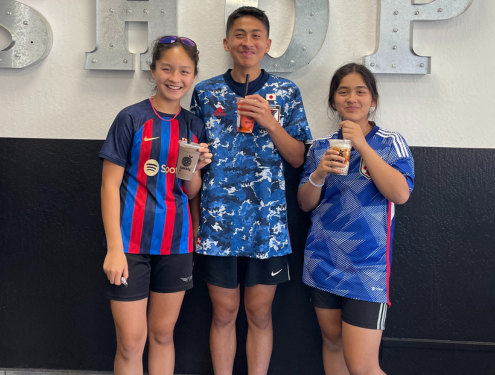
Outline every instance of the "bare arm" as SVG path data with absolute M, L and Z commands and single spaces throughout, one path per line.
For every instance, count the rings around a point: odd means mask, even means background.
M 193 247 L 195 246 L 197 242 L 199 225 L 200 217 L 200 207 L 201 197 L 198 193 L 194 198 L 190 199 L 189 204 L 191 216 L 191 219 L 193 227 Z
M 268 101 L 259 95 L 249 95 L 243 102 L 242 108 L 246 111 L 238 111 L 242 115 L 250 116 L 254 118 L 258 124 L 266 130 L 283 158 L 296 169 L 304 163 L 304 143 L 291 137 L 277 121 L 271 113 Z
M 344 161 L 345 159 L 339 155 L 338 151 L 329 149 L 322 158 L 317 168 L 310 177 L 312 182 L 317 185 L 322 185 L 328 173 L 338 174 L 343 172 L 339 169 L 334 168 L 342 168 L 346 166 L 339 161 Z M 297 194 L 299 206 L 303 211 L 308 212 L 314 209 L 319 203 L 321 199 L 321 193 L 322 187 L 316 187 L 308 181 L 300 187 Z
M 344 139 L 350 139 L 355 150 L 359 152 L 364 161 L 373 181 L 382 195 L 390 201 L 399 204 L 404 204 L 409 198 L 409 187 L 405 177 L 398 171 L 386 163 L 367 143 L 360 127 L 356 124 L 350 121 L 344 121 L 340 123 L 343 131 Z
M 271 128 L 267 128 L 267 130 L 274 143 L 281 155 L 289 164 L 295 168 L 297 168 L 304 163 L 304 152 L 305 150 L 304 143 L 295 139 L 291 137 L 279 123 L 272 117 L 275 122 Z
M 120 285 L 120 279 L 122 275 L 127 279 L 129 277 L 127 261 L 124 253 L 121 233 L 120 228 L 120 187 L 124 172 L 123 168 L 105 159 L 103 165 L 101 193 L 101 204 L 103 221 L 107 243 L 107 253 L 103 267 L 105 273 L 111 284 Z
M 366 146 L 363 150 L 359 151 L 364 161 L 373 181 L 382 195 L 390 201 L 398 204 L 402 204 L 406 203 L 410 196 L 409 189 L 406 179 L 401 173 L 388 164 L 369 146 Z
M 188 199 L 192 199 L 196 196 L 199 191 L 201 187 L 202 182 L 201 179 L 200 172 L 198 169 L 193 175 L 192 179 L 190 180 L 184 180 L 183 183 L 184 189 L 184 193 L 187 195 Z
M 201 143 L 202 148 L 199 148 L 200 153 L 198 162 L 195 173 L 194 172 L 192 180 L 187 180 L 183 181 L 184 191 L 188 197 L 188 199 L 193 199 L 198 193 L 201 187 L 202 181 L 200 169 L 207 165 L 211 163 L 212 154 L 210 153 L 206 143 Z

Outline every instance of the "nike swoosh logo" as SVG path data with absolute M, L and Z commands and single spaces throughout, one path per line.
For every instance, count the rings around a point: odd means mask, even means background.
M 278 274 L 283 270 L 281 268 L 279 271 L 275 272 L 272 271 L 271 275 L 272 277 L 277 275 Z
M 145 135 L 144 141 L 149 141 L 160 138 L 161 137 L 147 138 Z
M 192 279 L 192 275 L 186 278 L 181 278 L 182 281 L 187 282 L 191 281 Z

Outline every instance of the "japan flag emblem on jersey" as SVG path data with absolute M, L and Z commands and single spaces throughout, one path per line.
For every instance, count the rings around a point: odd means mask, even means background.
M 361 175 L 368 179 L 371 179 L 371 175 L 370 175 L 368 170 L 365 164 L 363 159 L 361 157 L 360 167 L 360 171 Z

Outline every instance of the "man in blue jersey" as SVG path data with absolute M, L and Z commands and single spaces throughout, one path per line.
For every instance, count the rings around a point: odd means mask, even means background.
M 287 224 L 284 171 L 286 161 L 294 167 L 300 167 L 304 160 L 304 145 L 311 137 L 299 89 L 291 81 L 271 75 L 260 69 L 260 61 L 270 49 L 269 22 L 263 11 L 253 7 L 240 7 L 229 16 L 224 48 L 232 56 L 233 68 L 223 74 L 197 84 L 193 94 L 191 108 L 205 123 L 208 146 L 215 156 L 210 167 L 205 172 L 201 204 L 201 213 L 196 262 L 199 272 L 207 283 L 213 307 L 213 316 L 210 334 L 210 347 L 215 375 L 232 374 L 236 345 L 235 322 L 238 310 L 240 296 L 239 281 L 245 282 L 245 304 L 248 321 L 247 355 L 250 374 L 267 374 L 273 342 L 271 308 L 277 285 L 289 280 L 287 255 L 291 253 Z M 235 97 L 242 97 L 247 73 L 250 77 L 248 94 L 239 113 L 255 119 L 253 134 L 245 134 L 236 132 L 237 103 Z

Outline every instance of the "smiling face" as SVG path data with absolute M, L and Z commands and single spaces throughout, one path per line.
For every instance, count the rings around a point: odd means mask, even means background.
M 223 41 L 225 51 L 230 52 L 234 65 L 234 70 L 248 72 L 251 70 L 259 70 L 260 63 L 265 54 L 270 51 L 271 41 L 268 37 L 267 31 L 262 22 L 254 17 L 248 16 L 244 16 L 237 19 L 232 26 L 229 31 L 228 37 Z
M 370 108 L 376 106 L 376 102 L 373 98 L 369 89 L 366 85 L 360 73 L 353 72 L 343 77 L 332 99 L 332 105 L 337 111 L 340 117 L 344 116 L 346 120 L 352 121 L 358 124 L 363 128 L 367 127 Z
M 155 68 L 152 72 L 152 76 L 156 84 L 157 92 L 154 98 L 154 103 L 158 110 L 168 113 L 174 113 L 180 108 L 180 100 L 189 90 L 194 82 L 195 76 L 195 65 L 183 47 L 179 45 L 163 52 L 160 59 L 156 63 Z

